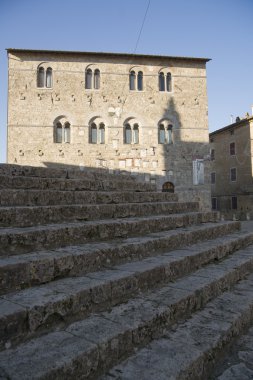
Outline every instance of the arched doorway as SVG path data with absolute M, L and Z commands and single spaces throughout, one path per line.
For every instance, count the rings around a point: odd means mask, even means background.
M 174 184 L 171 182 L 165 182 L 162 187 L 162 192 L 167 192 L 174 193 Z

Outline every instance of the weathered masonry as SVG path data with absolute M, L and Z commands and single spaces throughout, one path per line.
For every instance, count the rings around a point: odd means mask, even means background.
M 209 190 L 210 176 L 208 168 L 209 142 L 208 131 L 206 83 L 206 58 L 195 58 L 106 53 L 47 51 L 8 49 L 9 70 L 8 117 L 8 163 L 48 167 L 69 165 L 82 168 L 99 168 L 114 173 L 125 171 L 130 173 L 142 181 L 154 183 L 158 189 L 174 187 L 179 196 L 188 199 L 200 201 L 201 206 L 209 206 L 210 194 Z
M 235 122 L 210 134 L 211 156 L 211 180 L 212 208 L 221 212 L 225 218 L 231 218 L 233 215 L 241 219 L 253 219 L 253 116 L 248 114 L 241 120 L 238 116 Z

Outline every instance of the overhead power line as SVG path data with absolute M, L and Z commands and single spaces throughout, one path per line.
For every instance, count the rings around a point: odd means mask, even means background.
M 145 22 L 148 11 L 150 4 L 151 0 L 149 0 L 147 6 L 144 17 L 142 23 L 139 33 L 135 47 L 133 53 L 135 53 L 137 49 L 139 42 L 142 32 Z
M 134 50 L 133 50 L 132 54 L 135 54 L 139 43 L 142 32 L 144 26 L 148 11 L 151 1 L 152 0 L 148 0 L 148 2 L 144 16 L 140 30 L 138 36 L 135 46 Z M 123 103 L 121 107 L 122 111 L 123 111 L 124 106 L 128 96 L 128 92 L 125 96 Z M 128 82 L 128 80 L 127 80 L 124 85 L 122 91 L 122 96 L 124 95 L 126 86 Z

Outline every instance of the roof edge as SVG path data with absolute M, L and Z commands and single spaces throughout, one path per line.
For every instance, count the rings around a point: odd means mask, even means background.
M 236 122 L 224 127 L 210 133 L 209 132 L 209 136 L 213 136 L 214 135 L 230 129 L 230 128 L 234 128 L 239 127 L 246 123 L 247 122 L 253 121 L 253 116 L 249 116 L 249 117 L 242 119 L 238 122 Z
M 27 49 L 5 48 L 8 53 L 14 52 L 12 53 L 19 53 L 17 52 L 24 53 L 32 53 L 61 54 L 65 54 L 88 55 L 102 56 L 113 57 L 133 57 L 131 58 L 137 57 L 141 58 L 164 59 L 169 59 L 190 60 L 206 62 L 212 60 L 209 58 L 194 57 L 174 56 L 153 55 L 147 54 L 143 54 L 123 53 L 101 52 L 95 52 L 77 51 L 73 51 L 65 50 L 67 51 L 57 50 L 48 50 L 28 49 Z

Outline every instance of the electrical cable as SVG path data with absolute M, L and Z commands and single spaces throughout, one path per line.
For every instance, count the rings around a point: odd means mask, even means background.
M 139 42 L 141 35 L 144 25 L 147 15 L 151 0 L 149 0 L 148 3 L 145 14 L 143 20 L 140 30 L 137 40 L 135 47 L 133 51 L 133 55 L 136 52 Z
M 133 51 L 131 54 L 135 54 L 139 43 L 142 32 L 146 19 L 148 11 L 150 6 L 151 0 L 148 0 L 148 2 L 144 16 L 142 23 L 137 39 L 134 50 Z M 128 92 L 122 102 L 121 111 L 123 111 L 124 106 L 128 96 Z M 129 78 L 128 78 L 123 87 L 123 89 L 121 97 L 123 97 L 127 83 Z

